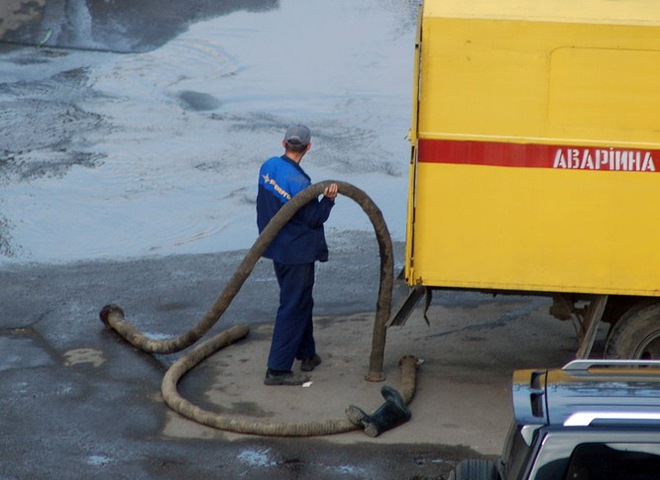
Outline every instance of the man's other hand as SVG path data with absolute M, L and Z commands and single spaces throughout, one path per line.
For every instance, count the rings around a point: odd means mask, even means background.
M 338 185 L 335 183 L 333 183 L 324 189 L 324 196 L 328 198 L 329 199 L 334 201 L 338 194 Z

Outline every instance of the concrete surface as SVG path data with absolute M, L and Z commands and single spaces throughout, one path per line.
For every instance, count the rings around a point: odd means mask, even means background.
M 256 325 L 247 339 L 218 353 L 202 370 L 182 382 L 181 391 L 207 408 L 225 413 L 233 412 L 239 417 L 269 421 L 313 421 L 343 417 L 344 408 L 351 403 L 373 412 L 382 402 L 380 389 L 384 383 L 396 387 L 399 381 L 398 361 L 403 355 L 412 354 L 423 360 L 418 376 L 418 391 L 411 407 L 414 414 L 411 422 L 370 441 L 392 444 L 424 444 L 461 445 L 485 455 L 498 455 L 511 417 L 510 384 L 512 369 L 548 365 L 557 366 L 571 359 L 575 342 L 570 325 L 545 325 L 552 320 L 544 318 L 547 308 L 544 301 L 517 298 L 506 301 L 491 302 L 477 307 L 468 305 L 451 307 L 433 306 L 429 315 L 433 322 L 430 327 L 425 324 L 419 311 L 409 323 L 389 330 L 385 366 L 387 380 L 383 383 L 366 383 L 363 378 L 367 371 L 373 314 L 317 318 L 316 325 L 318 348 L 325 362 L 313 372 L 311 387 L 271 388 L 262 384 L 272 325 Z M 238 437 L 195 426 L 175 415 L 169 415 L 164 434 L 174 436 L 231 439 Z M 344 444 L 365 440 L 364 434 L 352 433 L 326 437 L 328 441 Z

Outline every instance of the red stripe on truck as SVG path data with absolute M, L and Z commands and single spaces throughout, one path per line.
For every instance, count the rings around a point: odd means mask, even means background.
M 656 162 L 660 160 L 660 149 L 640 149 L 603 146 L 575 146 L 473 141 L 425 139 L 419 138 L 418 143 L 418 161 L 424 163 L 438 163 L 508 167 L 539 168 L 647 172 L 657 172 Z

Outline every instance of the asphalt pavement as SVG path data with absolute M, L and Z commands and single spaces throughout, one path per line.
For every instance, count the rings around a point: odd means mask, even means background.
M 0 479 L 160 478 L 444 478 L 457 461 L 467 456 L 498 455 L 511 417 L 510 380 L 515 368 L 559 366 L 572 358 L 577 347 L 573 326 L 548 316 L 549 300 L 543 297 L 493 296 L 468 292 L 436 292 L 426 325 L 419 307 L 405 326 L 389 328 L 385 359 L 386 382 L 374 383 L 363 380 L 368 368 L 377 287 L 378 254 L 375 242 L 357 232 L 331 247 L 331 262 L 318 266 L 315 325 L 318 350 L 324 361 L 312 374 L 312 384 L 305 387 L 269 387 L 262 384 L 278 292 L 270 263 L 262 259 L 234 302 L 211 333 L 238 323 L 249 323 L 249 336 L 209 358 L 181 381 L 179 391 L 188 400 L 204 408 L 253 421 L 313 421 L 342 418 L 349 403 L 373 412 L 383 401 L 380 392 L 382 385 L 399 386 L 398 359 L 411 354 L 422 360 L 410 421 L 373 439 L 358 431 L 313 438 L 272 438 L 231 433 L 203 426 L 177 415 L 164 404 L 160 392 L 161 377 L 180 355 L 147 355 L 128 345 L 99 321 L 98 312 L 105 303 L 118 303 L 137 327 L 157 339 L 181 335 L 202 317 L 245 252 L 239 252 L 55 265 L 7 265 L 0 273 L 0 347 L 5 356 L 0 360 L 1 400 Z M 397 258 L 401 258 L 402 244 L 396 244 Z

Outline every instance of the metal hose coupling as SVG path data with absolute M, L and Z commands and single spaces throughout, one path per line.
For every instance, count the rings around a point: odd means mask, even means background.
M 345 413 L 351 423 L 362 430 L 370 437 L 376 437 L 386 431 L 401 425 L 410 420 L 412 414 L 407 405 L 411 402 L 415 392 L 416 378 L 416 373 L 420 365 L 419 360 L 410 354 L 400 359 L 399 364 L 401 371 L 401 392 L 387 385 L 381 388 L 381 393 L 385 401 L 374 413 L 368 414 L 357 406 L 351 405 L 346 408 Z

